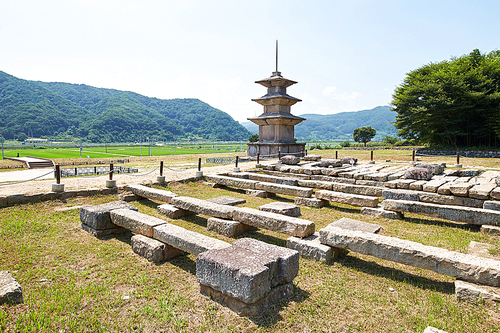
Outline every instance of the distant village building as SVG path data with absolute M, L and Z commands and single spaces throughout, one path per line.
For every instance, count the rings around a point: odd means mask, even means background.
M 290 110 L 292 105 L 302 100 L 291 96 L 286 93 L 286 88 L 298 82 L 284 78 L 278 70 L 276 64 L 276 70 L 271 77 L 255 82 L 267 87 L 267 94 L 259 98 L 251 100 L 264 106 L 264 111 L 259 117 L 246 118 L 259 126 L 259 142 L 247 143 L 247 156 L 254 156 L 258 154 L 263 157 L 266 156 L 276 156 L 280 151 L 282 155 L 289 154 L 299 156 L 305 149 L 305 143 L 296 143 L 294 135 L 294 126 L 307 119 L 292 115 Z

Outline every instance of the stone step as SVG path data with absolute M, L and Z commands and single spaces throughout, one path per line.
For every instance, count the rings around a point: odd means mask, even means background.
M 255 227 L 299 237 L 307 237 L 314 233 L 315 229 L 315 223 L 307 220 L 306 220 L 275 213 L 261 211 L 250 208 L 242 208 L 236 207 L 233 213 L 233 220 Z
M 364 232 L 344 229 L 330 225 L 320 230 L 320 239 L 321 243 L 334 247 L 353 251 L 362 254 L 374 256 L 381 259 L 392 261 L 415 267 L 423 268 L 471 282 L 494 286 L 500 286 L 500 261 L 472 256 L 465 254 L 397 238 Z
M 500 211 L 487 210 L 480 208 L 475 208 L 459 206 L 455 206 L 434 204 L 414 201 L 396 200 L 387 199 L 382 202 L 383 209 L 387 210 L 420 214 L 435 217 L 441 218 L 452 221 L 481 225 L 497 225 L 500 221 Z
M 235 178 L 226 176 L 214 175 L 208 175 L 204 177 L 206 178 L 208 182 L 210 182 L 230 187 L 233 187 L 245 189 L 255 189 L 255 185 L 259 182 L 253 180 L 247 179 Z
M 377 207 L 379 203 L 379 198 L 375 197 L 366 196 L 346 193 L 337 192 L 325 190 L 320 190 L 315 193 L 315 197 L 319 199 L 355 206 L 362 207 Z
M 172 198 L 176 197 L 176 194 L 169 191 L 162 190 L 149 187 L 139 184 L 132 184 L 127 186 L 126 184 L 125 189 L 131 192 L 137 196 L 146 198 L 152 200 L 160 201 L 162 202 L 171 203 Z

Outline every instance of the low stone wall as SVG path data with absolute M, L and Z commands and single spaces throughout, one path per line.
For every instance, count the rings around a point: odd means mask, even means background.
M 420 149 L 416 151 L 416 155 L 419 156 L 429 155 L 436 156 L 456 156 L 457 152 L 459 152 L 460 156 L 464 157 L 479 158 L 500 158 L 500 151 L 496 151 L 492 150 L 488 151 L 477 151 L 443 150 L 438 150 Z

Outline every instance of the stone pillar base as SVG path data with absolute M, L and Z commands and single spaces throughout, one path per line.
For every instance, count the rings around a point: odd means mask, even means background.
M 203 176 L 203 171 L 196 171 L 196 177 L 198 178 L 202 178 Z
M 262 168 L 262 164 L 256 164 L 255 167 L 258 168 Z
M 367 163 L 369 164 L 375 164 L 375 161 L 372 160 Z
M 165 176 L 157 176 L 157 182 L 161 183 L 165 183 Z
M 108 180 L 110 179 L 106 180 L 106 187 L 108 188 L 112 188 L 116 187 L 116 180 Z
M 234 169 L 233 167 L 233 172 L 240 172 L 240 168 L 239 167 L 235 167 Z
M 462 164 L 455 164 L 454 167 L 458 168 L 462 168 Z
M 52 192 L 64 192 L 64 184 L 52 184 Z

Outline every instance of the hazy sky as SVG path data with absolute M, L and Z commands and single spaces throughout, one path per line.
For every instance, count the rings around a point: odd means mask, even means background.
M 288 88 L 289 94 L 304 100 L 292 108 L 293 114 L 318 113 L 326 114 L 367 109 L 390 103 L 393 90 L 404 79 L 405 73 L 430 62 L 435 62 L 466 54 L 477 48 L 487 53 L 500 47 L 500 1 L 463 0 L 339 1 L 271 1 L 233 1 L 101 0 L 0 0 L 0 70 L 23 79 L 74 83 L 133 91 L 147 96 L 165 99 L 176 98 L 198 98 L 242 121 L 261 113 L 262 107 L 250 99 L 265 95 L 265 88 L 253 82 L 270 76 L 275 67 L 275 40 L 279 39 L 279 69 L 285 77 L 297 81 L 297 85 Z

